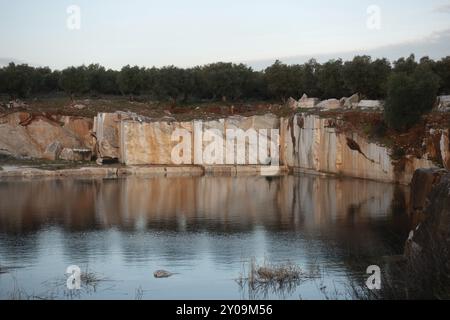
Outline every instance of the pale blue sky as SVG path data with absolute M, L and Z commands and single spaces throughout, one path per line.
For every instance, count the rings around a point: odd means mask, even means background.
M 184 67 L 219 61 L 247 62 L 258 67 L 278 58 L 294 62 L 311 56 L 334 57 L 363 53 L 381 54 L 393 58 L 411 51 L 436 57 L 450 54 L 450 1 L 444 0 L 377 0 L 316 0 L 312 1 L 302 0 L 170 0 L 160 1 L 138 0 L 38 0 L 0 0 L 0 60 L 13 59 L 35 65 L 47 65 L 54 68 L 97 62 L 116 69 L 126 64 L 146 66 L 159 66 L 171 64 Z M 66 26 L 68 15 L 66 10 L 69 5 L 78 5 L 81 10 L 81 30 L 69 30 Z M 367 9 L 371 5 L 377 5 L 381 10 L 381 30 L 371 30 L 366 27 Z

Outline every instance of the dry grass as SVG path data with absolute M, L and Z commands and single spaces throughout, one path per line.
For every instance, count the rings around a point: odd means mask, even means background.
M 302 272 L 298 267 L 288 262 L 287 264 L 275 266 L 274 265 L 257 267 L 256 270 L 252 269 L 251 276 L 251 281 L 258 282 L 262 283 L 275 282 L 280 284 L 299 280 L 301 278 Z
M 67 276 L 56 277 L 46 281 L 42 282 L 42 290 L 38 292 L 31 292 L 26 290 L 20 286 L 13 272 L 7 275 L 12 277 L 13 283 L 12 288 L 6 292 L 5 296 L 10 300 L 44 300 L 67 299 L 71 300 L 78 299 L 82 299 L 86 296 L 92 295 L 99 290 L 110 290 L 114 286 L 108 287 L 103 286 L 104 282 L 112 281 L 91 270 L 87 266 L 82 269 L 80 276 L 81 284 L 80 290 L 71 290 L 67 288 Z M 142 299 L 144 291 L 140 287 L 136 291 L 136 299 L 138 298 Z
M 15 283 L 13 288 L 9 294 L 8 296 L 8 300 L 13 300 L 17 301 L 22 300 L 30 300 L 30 296 L 22 289 L 17 286 L 16 283 Z
M 247 291 L 250 299 L 266 298 L 271 294 L 272 294 L 282 297 L 292 294 L 299 285 L 305 281 L 315 278 L 318 274 L 315 272 L 305 272 L 298 266 L 289 261 L 282 264 L 276 264 L 265 261 L 260 265 L 257 263 L 255 258 L 252 258 L 247 267 L 244 262 L 243 269 L 240 275 L 236 280 L 243 293 Z
M 177 103 L 160 101 L 154 101 L 151 97 L 143 95 L 135 97 L 131 102 L 128 97 L 107 95 L 97 96 L 86 95 L 77 97 L 73 103 L 66 94 L 52 94 L 39 96 L 22 100 L 26 103 L 26 108 L 8 109 L 0 109 L 0 113 L 9 113 L 17 111 L 36 112 L 45 112 L 51 114 L 69 115 L 74 116 L 93 117 L 99 112 L 106 112 L 125 111 L 134 112 L 147 117 L 156 118 L 160 118 L 166 116 L 172 117 L 180 121 L 186 121 L 194 119 L 219 118 L 233 114 L 250 115 L 266 113 L 270 111 L 281 115 L 285 113 L 292 113 L 292 110 L 280 104 L 267 101 L 228 101 L 228 102 L 204 100 L 186 103 L 181 102 Z M 73 104 L 83 105 L 86 108 L 80 109 L 74 108 Z M 4 102 L 5 104 L 9 101 L 5 98 Z
M 44 294 L 40 295 L 35 294 L 31 294 L 27 292 L 22 288 L 20 287 L 16 278 L 14 275 L 11 275 L 13 282 L 13 286 L 11 290 L 7 294 L 7 298 L 5 299 L 12 300 L 52 300 L 56 299 L 56 297 L 52 292 L 48 292 Z
M 80 277 L 82 286 L 86 286 L 95 288 L 96 287 L 97 287 L 100 282 L 106 281 L 106 279 L 102 277 L 98 274 L 94 272 L 90 271 L 86 267 L 86 270 L 82 271 Z
M 141 300 L 143 299 L 144 291 L 141 286 L 139 287 L 135 290 L 135 300 Z
M 80 278 L 81 282 L 81 287 L 78 291 L 77 289 L 72 290 L 67 288 L 67 275 L 63 277 L 58 277 L 50 280 L 43 283 L 44 286 L 48 288 L 47 292 L 43 295 L 46 297 L 50 295 L 51 296 L 64 297 L 70 300 L 77 299 L 81 299 L 85 295 L 90 295 L 97 292 L 100 287 L 104 289 L 102 286 L 104 282 L 110 281 L 109 279 L 104 277 L 96 272 L 90 270 L 88 266 L 81 270 Z

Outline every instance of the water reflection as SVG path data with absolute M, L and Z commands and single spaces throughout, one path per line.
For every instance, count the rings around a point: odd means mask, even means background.
M 116 298 L 119 291 L 134 292 L 143 281 L 141 276 L 163 266 L 189 275 L 189 279 L 182 277 L 170 280 L 177 293 L 161 287 L 157 297 L 186 298 L 239 298 L 237 290 L 230 279 L 236 276 L 244 257 L 270 258 L 281 261 L 291 259 L 304 264 L 319 261 L 332 265 L 339 272 L 348 272 L 345 259 L 346 254 L 381 255 L 391 250 L 400 250 L 408 229 L 405 208 L 408 190 L 398 186 L 358 180 L 302 176 L 268 177 L 193 177 L 55 180 L 0 181 L 0 264 L 28 266 L 22 271 L 18 271 L 19 278 L 30 272 L 42 282 L 50 278 L 53 272 L 59 272 L 72 263 L 88 264 L 105 272 L 109 278 L 119 278 L 127 281 L 119 285 L 117 291 L 103 295 Z M 336 254 L 330 257 L 327 252 L 331 246 Z M 37 280 L 27 287 L 40 287 Z M 215 292 L 211 288 L 211 282 L 216 283 Z M 131 274 L 123 275 L 131 269 L 135 270 Z M 195 280 L 196 291 L 191 290 Z
M 396 186 L 358 180 L 342 180 L 314 177 L 296 177 L 289 176 L 273 178 L 255 177 L 231 178 L 226 177 L 166 178 L 103 180 L 52 180 L 0 182 L 0 232 L 9 233 L 24 233 L 38 230 L 48 223 L 59 224 L 67 231 L 107 229 L 113 227 L 128 230 L 160 229 L 166 231 L 185 231 L 242 232 L 253 230 L 258 225 L 277 230 L 313 229 L 325 225 L 334 224 L 363 226 L 378 218 L 382 219 L 391 213 L 390 206 L 394 203 L 399 206 L 398 200 L 405 192 Z M 397 210 L 404 209 L 403 203 Z

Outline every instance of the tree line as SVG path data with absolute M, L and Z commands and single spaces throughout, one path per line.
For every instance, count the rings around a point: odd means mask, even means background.
M 186 69 L 170 66 L 159 68 L 145 68 L 127 65 L 119 71 L 105 68 L 97 63 L 88 66 L 70 67 L 60 71 L 44 67 L 32 67 L 25 64 L 19 65 L 12 63 L 0 69 L 0 93 L 7 94 L 12 98 L 22 98 L 40 94 L 49 94 L 63 90 L 71 97 L 88 94 L 97 95 L 123 95 L 131 98 L 140 95 L 148 95 L 156 100 L 165 101 L 183 102 L 206 99 L 211 100 L 248 100 L 252 99 L 285 101 L 290 97 L 298 99 L 305 93 L 309 96 L 325 99 L 348 96 L 354 93 L 359 93 L 367 99 L 386 99 L 389 91 L 388 85 L 389 79 L 398 74 L 411 75 L 418 69 L 427 69 L 437 81 L 438 94 L 450 94 L 450 56 L 437 61 L 424 57 L 418 61 L 412 55 L 406 58 L 401 58 L 391 63 L 386 59 L 373 59 L 369 56 L 355 56 L 352 61 L 331 60 L 322 64 L 313 59 L 303 64 L 288 65 L 278 61 L 262 71 L 255 71 L 246 65 L 220 62 Z

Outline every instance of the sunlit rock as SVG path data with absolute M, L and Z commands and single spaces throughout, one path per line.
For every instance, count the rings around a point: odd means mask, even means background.
M 196 120 L 188 122 L 164 121 L 156 121 L 142 122 L 131 120 L 121 120 L 120 125 L 120 162 L 129 165 L 147 164 L 170 165 L 188 165 L 192 164 L 201 165 L 208 165 L 245 164 L 249 165 L 261 163 L 260 154 L 257 148 L 260 144 L 265 151 L 264 161 L 270 157 L 270 145 L 272 136 L 270 130 L 279 128 L 279 119 L 270 113 L 265 115 L 248 117 L 234 116 L 226 119 L 210 120 Z M 227 145 L 235 145 L 243 147 L 247 152 L 238 160 L 239 149 L 227 149 Z M 251 148 L 249 137 L 256 137 L 258 141 L 254 149 L 249 152 Z M 232 133 L 241 134 L 247 138 L 239 145 L 240 140 Z
M 352 109 L 357 108 L 360 101 L 360 99 L 359 94 L 355 94 L 350 97 L 346 98 L 342 98 L 341 103 L 345 109 Z
M 60 142 L 58 141 L 51 143 L 46 149 L 43 155 L 43 158 L 49 160 L 57 160 L 62 150 L 62 146 Z
M 119 133 L 119 128 L 121 119 L 121 115 L 118 113 L 99 113 L 94 119 L 94 126 L 93 130 L 96 138 L 97 144 L 97 157 L 100 159 L 119 159 L 120 153 L 119 146 L 120 142 Z
M 46 158 L 45 152 L 52 143 L 58 141 L 62 147 L 73 148 L 90 148 L 92 144 L 88 143 L 89 138 L 87 138 L 92 121 L 88 119 L 83 119 L 67 117 L 50 117 L 42 115 L 35 115 L 22 112 L 7 115 L 0 119 L 0 150 L 3 150 L 15 157 Z
M 440 144 L 440 149 L 443 166 L 448 170 L 450 170 L 450 146 L 449 129 L 447 129 L 442 131 L 441 135 Z
M 334 119 L 325 119 L 315 115 L 297 115 L 289 119 L 283 119 L 281 128 L 283 138 L 283 142 L 281 146 L 284 162 L 287 165 L 304 171 L 334 174 L 390 182 L 410 183 L 414 171 L 419 168 L 431 168 L 436 166 L 430 159 L 419 159 L 409 155 L 403 159 L 401 167 L 391 159 L 389 148 L 371 142 L 355 133 L 346 133 L 338 131 Z
M 325 100 L 317 104 L 317 108 L 323 109 L 326 110 L 330 110 L 342 108 L 341 102 L 339 100 L 335 99 L 327 99 L 329 100 Z
M 164 164 L 168 165 L 172 164 L 172 151 L 179 141 L 172 141 L 172 136 L 176 130 L 183 130 L 183 132 L 193 133 L 192 124 L 189 122 L 142 122 L 126 120 L 120 124 L 120 153 L 117 149 L 121 162 L 128 165 L 149 164 Z M 192 163 L 192 158 L 189 154 L 188 158 Z
M 440 96 L 436 99 L 438 100 L 438 105 L 437 109 L 440 111 L 444 111 L 445 112 L 450 111 L 450 95 L 442 95 L 444 96 Z
M 384 104 L 382 101 L 378 100 L 361 100 L 356 107 L 362 110 L 381 110 L 384 108 Z
M 310 98 L 305 94 L 303 94 L 303 95 L 299 101 L 298 103 L 298 107 L 304 109 L 315 108 L 320 101 L 318 98 Z
M 290 109 L 295 110 L 299 108 L 299 102 L 293 98 L 291 97 L 287 100 L 287 104 Z

